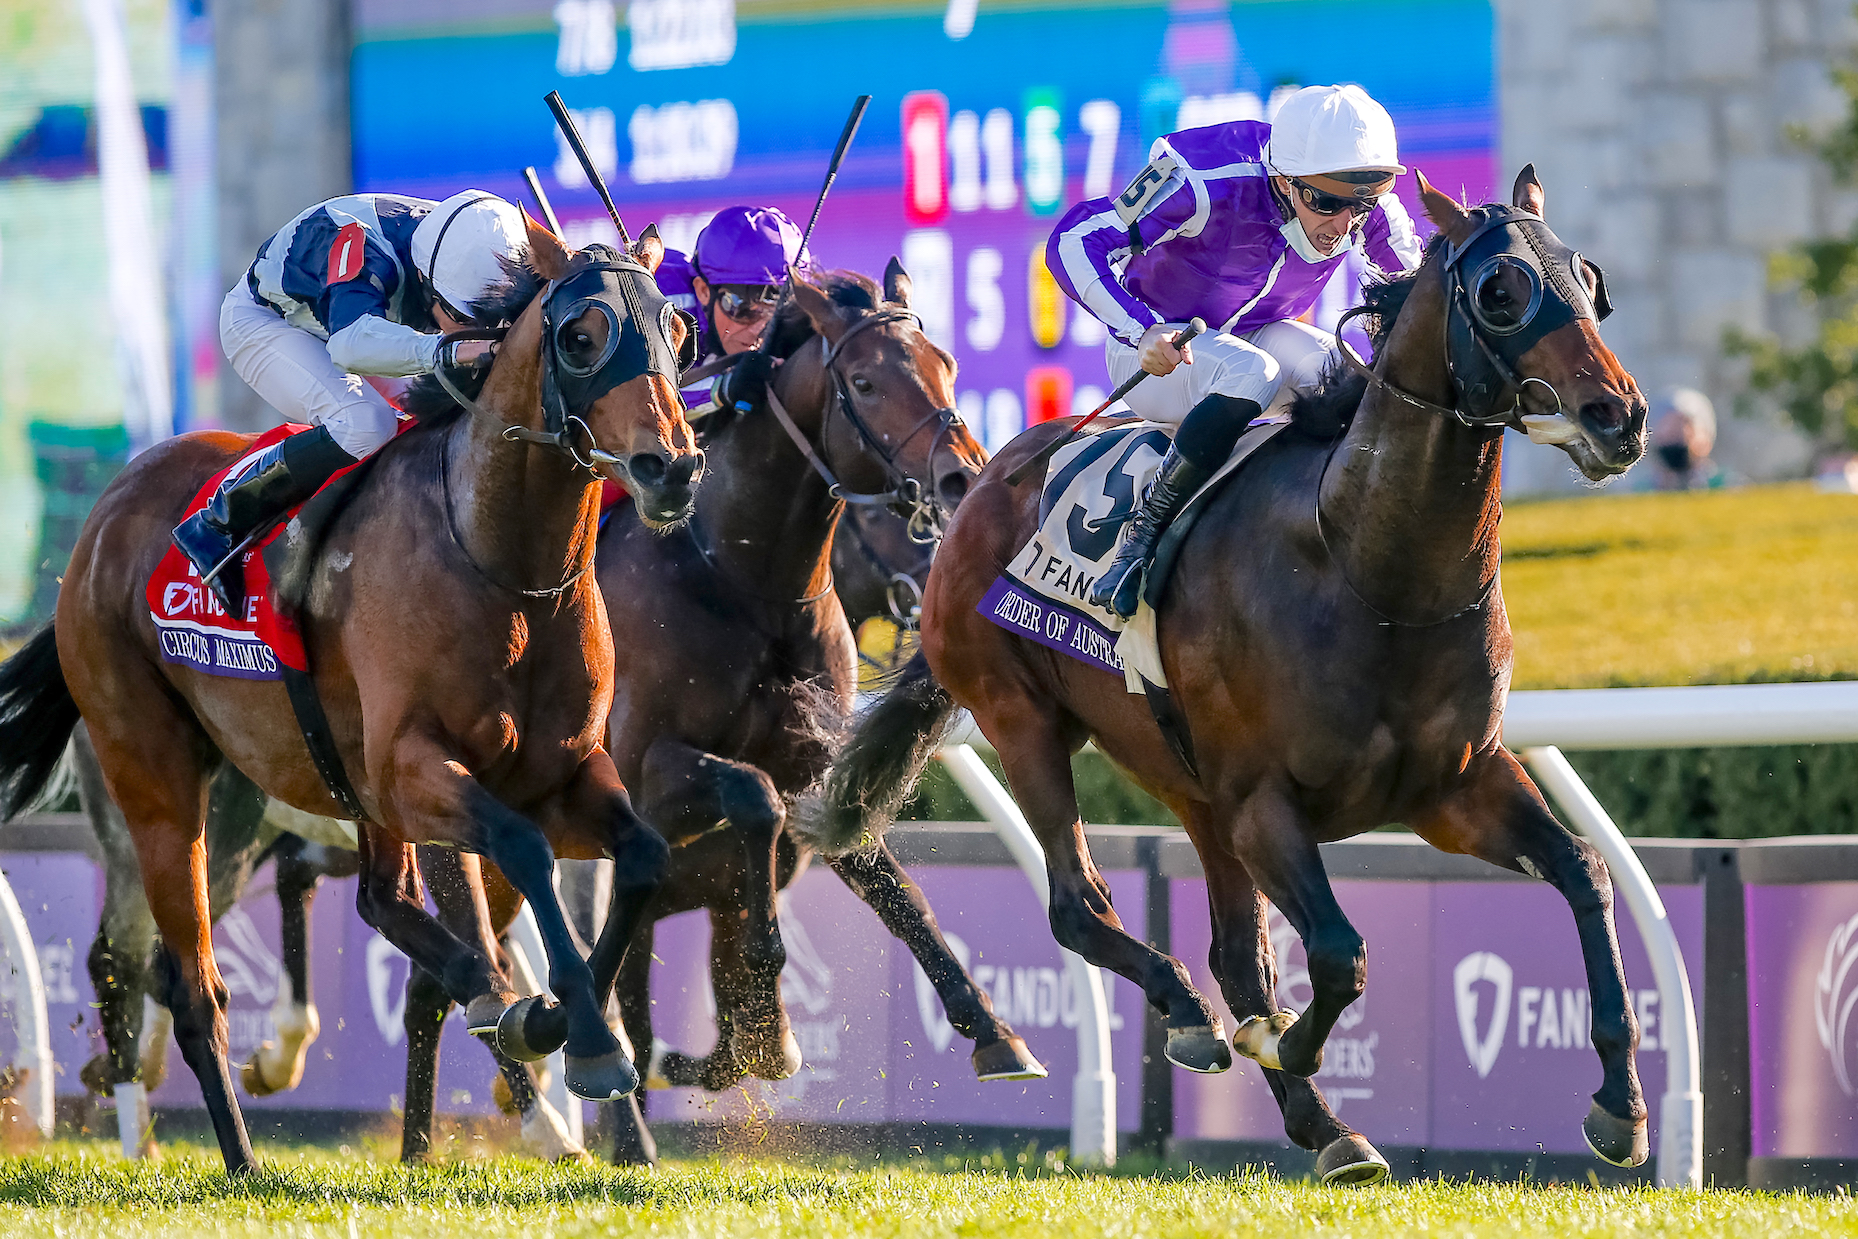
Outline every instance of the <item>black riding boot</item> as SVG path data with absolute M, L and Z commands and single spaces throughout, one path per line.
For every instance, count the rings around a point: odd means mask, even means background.
M 288 437 L 269 448 L 243 472 L 220 486 L 206 507 L 183 522 L 173 532 L 173 542 L 204 576 L 227 558 L 247 536 L 313 495 L 333 474 L 357 460 L 336 444 L 326 428 L 320 426 Z M 238 615 L 244 599 L 242 563 L 226 563 L 209 584 L 229 615 Z
M 1242 431 L 1261 409 L 1253 400 L 1215 393 L 1198 402 L 1183 421 L 1144 501 L 1129 523 L 1117 555 L 1092 588 L 1088 600 L 1093 606 L 1108 607 L 1125 619 L 1133 616 L 1138 606 L 1146 570 L 1152 560 L 1158 540 L 1192 494 L 1228 459 Z
M 1117 555 L 1092 588 L 1088 600 L 1093 606 L 1106 606 L 1125 619 L 1133 616 L 1137 608 L 1146 569 L 1152 559 L 1159 538 L 1190 496 L 1209 477 L 1209 472 L 1186 460 L 1171 446 L 1143 502 L 1128 524 Z

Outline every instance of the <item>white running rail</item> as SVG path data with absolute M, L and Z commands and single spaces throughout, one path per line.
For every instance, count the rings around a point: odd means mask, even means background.
M 53 1129 L 53 1061 L 45 993 L 35 944 L 10 885 L 0 874 L 0 948 L 5 952 L 4 966 L 11 975 L 0 977 L 0 988 L 5 990 L 18 1043 L 12 1067 L 16 1070 L 28 1072 L 20 1098 L 43 1136 L 50 1137 Z

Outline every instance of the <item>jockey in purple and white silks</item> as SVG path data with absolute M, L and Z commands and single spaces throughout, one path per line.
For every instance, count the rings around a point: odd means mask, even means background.
M 388 194 L 357 194 L 325 201 L 302 212 L 265 242 L 245 276 L 228 293 L 221 307 L 220 339 L 234 371 L 287 421 L 310 422 L 315 428 L 289 436 L 227 475 L 208 505 L 174 530 L 174 542 L 205 576 L 251 533 L 309 497 L 334 473 L 377 450 L 397 433 L 397 411 L 363 376 L 412 376 L 430 372 L 439 364 L 441 334 L 478 324 L 477 316 L 536 278 L 527 271 L 528 239 L 522 210 L 490 193 L 472 189 L 440 202 Z M 230 613 L 238 614 L 243 591 L 242 571 L 232 562 L 213 578 L 212 587 Z M 468 363 L 491 349 L 486 341 L 457 344 L 455 361 Z
M 1143 369 L 1151 375 L 1125 398 L 1141 418 L 1179 427 L 1153 486 L 1130 521 L 1119 552 L 1091 591 L 1090 602 L 1132 617 L 1158 537 L 1186 500 L 1226 460 L 1245 425 L 1265 412 L 1287 408 L 1296 393 L 1313 390 L 1335 349 L 1333 336 L 1295 320 L 1310 310 L 1348 252 L 1362 250 L 1370 263 L 1390 274 L 1416 267 L 1422 252 L 1409 216 L 1390 190 L 1401 166 L 1391 117 L 1358 86 L 1303 88 L 1284 101 L 1273 123 L 1242 121 L 1177 132 L 1155 142 L 1150 163 L 1120 196 L 1080 202 L 1060 220 L 1047 246 L 1047 263 L 1066 293 L 1109 327 L 1106 357 L 1111 382 L 1119 384 Z M 1196 315 L 1210 324 L 1207 334 L 1178 350 L 1172 340 Z
M 657 284 L 672 304 L 695 315 L 699 324 L 697 366 L 726 356 L 757 351 L 771 320 L 788 267 L 810 268 L 812 255 L 803 249 L 801 231 L 782 211 L 772 207 L 732 206 L 720 209 L 699 234 L 691 256 L 668 249 L 656 273 Z M 718 406 L 751 409 L 764 399 L 773 361 L 756 353 L 717 377 L 713 397 Z M 686 401 L 694 407 L 703 404 L 712 394 L 699 387 L 685 391 Z

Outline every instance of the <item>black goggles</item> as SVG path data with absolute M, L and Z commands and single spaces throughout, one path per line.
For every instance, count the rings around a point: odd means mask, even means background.
M 748 286 L 747 290 L 752 296 L 733 288 L 721 288 L 717 290 L 713 300 L 714 307 L 723 315 L 737 322 L 754 322 L 768 317 L 773 311 L 778 300 L 778 286 Z
M 1287 178 L 1306 207 L 1318 215 L 1328 217 L 1347 211 L 1364 216 L 1375 208 L 1381 195 L 1363 198 L 1347 197 L 1327 193 L 1295 178 Z

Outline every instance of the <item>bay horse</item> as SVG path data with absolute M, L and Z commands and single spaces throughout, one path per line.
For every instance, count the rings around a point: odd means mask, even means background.
M 702 461 L 675 389 L 676 359 L 689 330 L 658 294 L 651 275 L 664 250 L 653 230 L 623 255 L 601 245 L 573 253 L 531 221 L 531 269 L 549 284 L 516 313 L 467 411 L 418 426 L 376 455 L 365 483 L 328 529 L 300 618 L 335 747 L 364 811 L 358 912 L 447 989 L 511 1057 L 536 1058 L 565 1043 L 570 1089 L 596 1099 L 631 1093 L 638 1078 L 602 1016 L 602 981 L 574 949 L 551 883 L 556 854 L 616 858 L 613 908 L 597 960 L 610 977 L 669 856 L 665 842 L 636 813 L 602 742 L 611 695 L 612 639 L 591 567 L 602 475 L 624 482 L 644 520 L 665 529 L 689 516 Z M 240 768 L 269 795 L 310 813 L 340 815 L 339 802 L 310 757 L 283 684 L 212 677 L 162 659 L 142 592 L 190 498 L 250 447 L 247 436 L 205 432 L 172 438 L 139 456 L 103 493 L 79 536 L 54 620 L 0 669 L 0 819 L 14 814 L 42 789 L 80 715 L 87 721 L 109 793 L 128 823 L 163 946 L 161 983 L 184 1058 L 199 1080 L 228 1172 L 256 1166 L 226 1064 L 225 987 L 212 957 L 202 821 L 207 780 L 221 759 Z M 558 1006 L 516 996 L 482 945 L 460 939 L 426 913 L 412 846 L 438 842 L 489 856 L 536 908 Z
M 1089 854 L 1072 783 L 1070 756 L 1088 739 L 1180 818 L 1205 868 L 1213 927 L 1210 967 L 1236 1020 L 1232 1048 L 1260 1063 L 1294 1144 L 1315 1151 L 1326 1182 L 1372 1182 L 1388 1172 L 1379 1151 L 1337 1119 L 1312 1083 L 1331 1026 L 1366 985 L 1366 947 L 1335 899 L 1317 845 L 1401 822 L 1435 845 L 1548 881 L 1567 897 L 1578 928 L 1592 1000 L 1592 1037 L 1604 1078 L 1582 1127 L 1595 1153 L 1612 1163 L 1637 1166 L 1647 1156 L 1646 1109 L 1635 1065 L 1637 1027 L 1619 956 L 1609 874 L 1597 850 L 1562 827 L 1499 736 L 1513 647 L 1498 582 L 1501 442 L 1506 424 L 1558 442 L 1589 480 L 1621 473 L 1643 454 L 1646 401 L 1595 329 L 1607 306 L 1599 270 L 1560 243 L 1542 222 L 1543 192 L 1531 165 L 1516 180 L 1512 206 L 1469 211 L 1418 178 L 1425 211 L 1439 230 L 1419 271 L 1366 290 L 1380 327 L 1372 376 L 1331 374 L 1330 391 L 1297 406 L 1295 427 L 1264 445 L 1201 513 L 1157 608 L 1163 668 L 1191 747 L 1178 756 L 1144 702 L 1114 677 L 1007 632 L 976 612 L 981 597 L 1035 532 L 1042 485 L 1005 479 L 1071 423 L 1029 430 L 996 456 L 955 517 L 931 572 L 922 613 L 922 653 L 859 725 L 828 781 L 816 834 L 848 842 L 883 826 L 962 706 L 998 751 L 1013 792 L 1045 850 L 1051 881 L 1050 924 L 1059 943 L 1139 985 L 1167 1022 L 1167 1057 L 1190 1070 L 1217 1071 L 1231 1065 L 1222 1027 L 1180 963 L 1126 934 Z M 1300 1018 L 1278 1010 L 1265 900 L 1280 908 L 1305 944 L 1313 999 Z
M 597 571 L 618 636 L 609 746 L 644 815 L 674 843 L 670 872 L 643 914 L 619 981 L 620 1016 L 641 1064 L 652 1047 L 648 966 L 653 922 L 684 910 L 708 908 L 719 1031 L 717 1047 L 702 1059 L 668 1054 L 662 1066 L 673 1082 L 720 1090 L 746 1077 L 785 1079 L 802 1065 L 778 988 L 785 955 L 776 920 L 776 892 L 803 868 L 813 849 L 789 828 L 789 806 L 824 773 L 857 688 L 855 650 L 829 565 L 845 499 L 897 503 L 911 510 L 919 537 L 928 537 L 978 474 L 985 455 L 953 412 L 954 359 L 926 338 L 908 308 L 909 279 L 894 259 L 882 285 L 847 272 L 829 275 L 822 288 L 796 279 L 791 306 L 775 327 L 774 353 L 782 358 L 768 411 L 732 415 L 702 432 L 712 476 L 684 529 L 661 537 L 623 509 L 615 513 L 598 542 Z M 923 895 L 881 843 L 830 858 L 835 871 L 913 952 L 941 996 L 953 1026 L 976 1043 L 972 1063 L 981 1079 L 1035 1079 L 1045 1071 L 952 954 Z M 609 1107 L 616 1162 L 651 1162 L 655 1150 L 634 1096 Z M 514 894 L 485 871 L 493 925 L 515 914 Z

